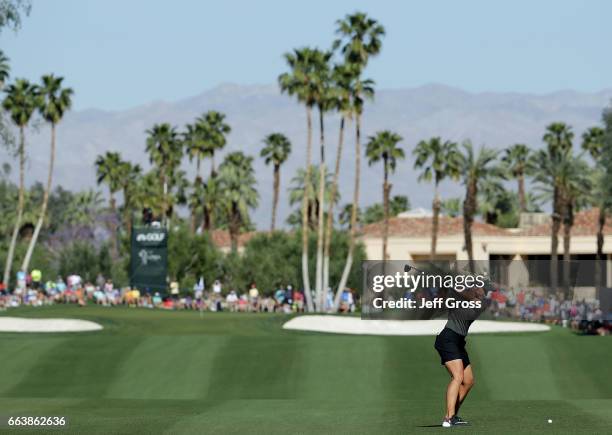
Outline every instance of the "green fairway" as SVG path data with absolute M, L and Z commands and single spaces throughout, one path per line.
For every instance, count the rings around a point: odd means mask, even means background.
M 448 378 L 433 348 L 433 337 L 388 337 L 329 335 L 281 330 L 286 315 L 213 313 L 173 312 L 120 308 L 57 306 L 46 308 L 10 310 L 2 315 L 34 317 L 71 317 L 97 321 L 106 328 L 99 332 L 50 334 L 0 334 L 0 352 L 3 357 L 0 378 L 0 415 L 5 416 L 32 415 L 44 416 L 67 415 L 70 426 L 57 432 L 94 433 L 415 433 L 442 432 L 443 392 Z M 472 423 L 472 427 L 451 429 L 472 433 L 605 433 L 612 427 L 612 380 L 609 367 L 612 356 L 612 337 L 579 337 L 559 328 L 547 333 L 474 335 L 468 338 L 468 345 L 476 376 L 476 386 L 461 412 Z

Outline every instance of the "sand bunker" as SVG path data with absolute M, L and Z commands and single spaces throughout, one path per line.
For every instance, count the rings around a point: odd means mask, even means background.
M 397 335 L 401 336 L 420 335 L 437 335 L 444 327 L 446 320 L 418 320 L 406 321 L 384 320 L 362 320 L 357 317 L 326 315 L 307 315 L 293 318 L 283 325 L 283 329 L 333 333 L 367 335 Z M 546 325 L 531 323 L 478 320 L 470 327 L 470 333 L 519 332 L 538 332 L 549 331 L 550 327 Z
M 76 319 L 39 319 L 10 317 L 0 317 L 0 332 L 33 332 L 37 333 L 56 332 L 69 332 L 96 331 L 104 328 L 95 322 Z

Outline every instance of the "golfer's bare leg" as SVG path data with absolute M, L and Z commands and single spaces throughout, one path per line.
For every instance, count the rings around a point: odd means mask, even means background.
M 460 387 L 458 399 L 455 410 L 455 415 L 457 415 L 460 407 L 469 392 L 474 384 L 474 377 L 471 364 L 464 368 L 463 375 L 463 381 Z
M 455 411 L 460 393 L 460 388 L 463 382 L 463 376 L 464 372 L 463 361 L 460 359 L 445 362 L 445 365 L 451 376 L 451 380 L 448 385 L 446 395 L 446 401 L 447 407 L 446 414 L 446 418 L 450 418 L 455 415 Z

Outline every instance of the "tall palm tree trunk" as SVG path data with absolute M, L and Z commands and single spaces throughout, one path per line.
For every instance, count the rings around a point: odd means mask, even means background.
M 200 186 L 202 182 L 201 171 L 201 160 L 199 154 L 197 154 L 196 163 L 196 176 L 194 182 L 194 186 L 196 189 Z M 195 205 L 191 210 L 190 225 L 190 229 L 192 234 L 196 234 L 197 222 L 197 208 Z
M 111 244 L 111 248 L 112 256 L 113 260 L 117 260 L 118 256 L 117 235 L 117 225 L 115 220 L 117 216 L 116 215 L 116 201 L 112 191 L 110 192 L 110 196 L 111 220 L 110 224 L 111 228 L 111 235 L 112 239 Z
M 304 190 L 302 204 L 302 274 L 304 293 L 308 311 L 310 312 L 314 311 L 310 283 L 308 259 L 308 246 L 309 242 L 308 231 L 308 208 L 310 184 L 311 166 L 312 134 L 312 114 L 311 108 L 307 105 L 307 137 L 306 160 L 306 168 L 304 184 Z
M 386 157 L 384 160 L 384 170 L 383 193 L 384 222 L 383 229 L 382 258 L 385 263 L 388 259 L 388 248 L 389 218 L 389 195 L 391 187 L 388 181 L 388 163 Z
M 342 293 L 346 285 L 352 267 L 357 225 L 357 213 L 359 205 L 360 170 L 361 153 L 360 139 L 360 114 L 356 114 L 356 130 L 355 153 L 355 170 L 354 189 L 353 202 L 351 212 L 351 220 L 348 250 L 346 261 L 336 293 L 334 301 L 334 307 L 336 311 L 340 304 Z
M 26 273 L 28 272 L 30 261 L 42 227 L 46 213 L 52 184 L 54 165 L 56 150 L 56 134 L 55 123 L 51 123 L 51 146 L 48 177 L 47 184 L 43 196 L 43 200 L 39 217 L 32 237 L 22 264 L 21 270 Z
M 238 206 L 236 202 L 232 202 L 232 207 L 230 220 L 229 224 L 229 228 L 231 244 L 231 249 L 232 253 L 237 253 L 238 249 L 238 243 L 240 228 L 241 219 L 239 210 Z
M 128 186 L 124 186 L 124 224 L 127 232 L 128 240 L 131 240 L 132 226 L 132 215 L 131 204 L 132 200 L 128 192 Z
M 519 202 L 520 212 L 526 212 L 527 208 L 526 196 L 525 189 L 525 181 L 524 174 L 521 173 L 517 178 L 518 188 L 518 196 Z
M 212 228 L 210 218 L 210 212 L 208 207 L 204 205 L 203 210 L 203 219 L 201 228 L 203 232 L 212 230 Z
M 205 224 L 208 228 L 211 231 L 215 229 L 215 212 L 218 205 L 218 203 L 216 199 L 215 201 L 211 202 L 209 207 L 207 211 L 207 215 L 204 220 Z M 216 176 L 214 169 L 211 175 L 211 182 L 215 183 L 212 180 L 213 176 Z
M 468 257 L 468 265 L 471 273 L 475 273 L 475 268 L 473 252 L 472 226 L 476 209 L 476 199 L 477 191 L 476 180 L 474 180 L 469 182 L 469 183 L 464 204 L 464 218 L 463 222 L 465 245 Z
M 323 256 L 324 234 L 324 203 L 325 183 L 326 173 L 325 158 L 324 135 L 324 120 L 323 111 L 319 108 L 320 145 L 320 159 L 319 184 L 318 201 L 319 205 L 318 209 L 317 228 L 317 242 L 316 265 L 316 288 L 315 292 L 317 297 L 317 307 L 318 311 L 325 311 L 325 304 L 323 284 Z
M 558 235 L 561 225 L 561 217 L 559 211 L 559 199 L 558 188 L 554 186 L 553 197 L 553 211 L 551 219 L 552 220 L 551 231 L 551 248 L 550 271 L 550 290 L 553 294 L 557 292 L 558 282 L 558 239 Z
M 606 222 L 606 211 L 604 206 L 600 203 L 598 219 L 597 242 L 597 248 L 595 268 L 595 273 L 596 297 L 599 298 L 600 296 L 601 288 L 605 286 L 602 277 L 602 263 L 604 259 L 603 249 L 604 241 L 604 233 L 603 233 Z
M 166 203 L 167 185 L 166 176 L 165 172 L 163 168 L 161 168 L 161 175 L 162 195 L 161 214 L 161 218 L 164 222 L 165 221 L 166 213 Z
M 440 202 L 439 191 L 439 183 L 436 179 L 434 190 L 435 188 L 434 199 L 432 205 L 432 214 L 433 212 L 432 221 L 432 230 L 431 247 L 430 260 L 433 261 L 435 260 L 437 248 L 437 242 L 439 227 Z
M 564 248 L 563 257 L 563 281 L 564 279 L 563 287 L 566 299 L 570 296 L 571 263 L 570 247 L 571 243 L 571 229 L 573 225 L 573 206 L 569 202 L 565 207 L 565 213 L 563 225 L 563 250 Z
M 319 210 L 318 205 L 318 198 L 315 198 L 313 201 L 309 202 L 309 229 L 314 232 L 317 228 L 318 210 Z
M 551 235 L 551 248 L 550 271 L 550 287 L 552 293 L 556 293 L 558 285 L 558 254 L 557 256 L 559 242 L 558 235 L 561 225 L 560 219 L 553 218 L 552 224 Z
M 197 221 L 197 201 L 195 204 L 193 203 L 190 204 L 190 231 L 191 235 L 196 233 Z M 197 176 L 194 183 L 194 186 L 197 190 L 198 182 L 198 178 Z
M 23 215 L 25 199 L 25 187 L 24 183 L 25 165 L 25 136 L 24 127 L 20 126 L 19 165 L 20 170 L 17 214 L 13 232 L 6 260 L 3 278 L 3 282 L 8 290 L 15 248 Z
M 270 231 L 273 232 L 275 231 L 275 227 L 277 214 L 277 210 L 279 197 L 280 179 L 280 165 L 276 164 L 274 166 L 273 195 L 273 203 L 271 223 L 271 227 Z
M 333 228 L 333 211 L 337 192 L 343 144 L 344 135 L 345 117 L 342 116 L 340 123 L 339 135 L 335 166 L 330 195 L 330 201 L 328 205 L 328 209 L 326 223 L 326 230 L 323 261 L 323 278 L 325 297 L 327 297 L 327 293 L 329 286 L 329 273 L 330 251 Z

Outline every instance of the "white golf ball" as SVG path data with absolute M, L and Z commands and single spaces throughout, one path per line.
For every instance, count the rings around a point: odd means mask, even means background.
M 548 423 L 552 423 L 552 419 L 548 419 Z

